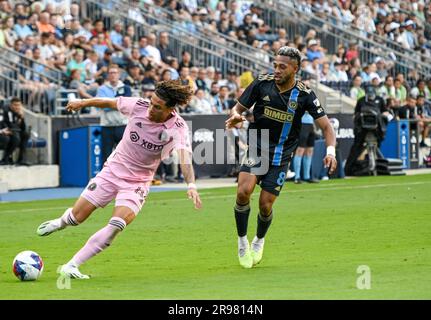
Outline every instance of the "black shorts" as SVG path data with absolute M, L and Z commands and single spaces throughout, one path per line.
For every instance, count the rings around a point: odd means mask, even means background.
M 256 175 L 257 179 L 257 183 L 261 186 L 262 189 L 268 192 L 277 196 L 279 195 L 282 188 L 286 179 L 286 175 L 290 161 L 280 166 L 274 166 L 270 165 L 268 170 L 266 174 L 262 175 Z M 240 172 L 246 172 L 250 173 L 252 168 L 257 166 L 251 166 L 247 164 L 243 164 L 240 168 Z M 260 164 L 256 165 L 260 167 Z
M 314 147 L 315 143 L 315 138 L 314 125 L 312 124 L 302 124 L 302 125 L 300 133 L 298 147 L 307 148 L 309 148 Z

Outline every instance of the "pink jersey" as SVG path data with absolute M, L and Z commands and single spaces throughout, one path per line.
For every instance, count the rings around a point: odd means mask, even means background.
M 132 181 L 146 182 L 151 181 L 159 165 L 160 161 L 168 157 L 173 149 L 184 149 L 192 153 L 189 137 L 189 130 L 185 121 L 176 112 L 172 112 L 173 117 L 163 123 L 157 123 L 153 122 L 148 119 L 148 109 L 150 102 L 142 98 L 128 97 L 119 97 L 117 101 L 117 107 L 120 112 L 129 118 L 128 125 L 127 125 L 121 141 L 109 157 L 105 164 L 115 176 L 125 180 Z

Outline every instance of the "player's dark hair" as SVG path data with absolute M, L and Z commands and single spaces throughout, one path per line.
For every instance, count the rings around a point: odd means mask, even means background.
M 156 84 L 156 88 L 155 93 L 158 97 L 166 102 L 166 106 L 171 108 L 177 105 L 183 106 L 187 104 L 191 99 L 193 92 L 192 88 L 188 85 L 184 85 L 178 80 L 166 80 L 168 81 L 163 81 Z
M 17 97 L 12 97 L 10 101 L 10 104 L 19 103 L 21 103 L 21 99 Z
M 278 50 L 277 55 L 284 56 L 286 56 L 297 61 L 298 66 L 300 69 L 301 63 L 301 54 L 299 50 L 293 47 L 285 46 L 283 46 Z

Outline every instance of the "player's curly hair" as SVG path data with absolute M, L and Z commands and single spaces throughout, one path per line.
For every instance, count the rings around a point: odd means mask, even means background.
M 291 58 L 291 59 L 295 59 L 297 61 L 299 68 L 301 65 L 301 54 L 299 50 L 295 48 L 287 46 L 284 46 L 278 49 L 277 55 L 287 56 Z
M 178 105 L 181 106 L 187 105 L 192 98 L 193 92 L 192 88 L 188 85 L 183 85 L 180 80 L 168 80 L 166 81 L 162 81 L 156 84 L 155 94 L 161 99 L 165 101 L 167 107 L 174 107 Z

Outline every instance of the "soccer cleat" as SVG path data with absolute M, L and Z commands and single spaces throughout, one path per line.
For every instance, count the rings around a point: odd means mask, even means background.
M 238 253 L 239 262 L 242 267 L 247 268 L 252 268 L 253 264 L 253 261 L 249 247 L 248 246 L 244 248 L 239 248 Z
M 262 242 L 260 243 L 253 241 L 251 245 L 251 256 L 253 261 L 253 265 L 257 265 L 262 259 L 263 255 L 264 244 L 264 240 L 262 238 Z
M 54 232 L 59 230 L 64 229 L 61 226 L 61 222 L 60 218 L 58 219 L 56 219 L 48 221 L 45 222 L 40 225 L 37 230 L 37 234 L 40 236 L 45 236 L 49 235 Z
M 60 270 L 60 273 L 62 276 L 74 279 L 89 279 L 91 278 L 87 275 L 83 274 L 79 271 L 78 267 L 68 264 L 66 264 L 62 266 Z

